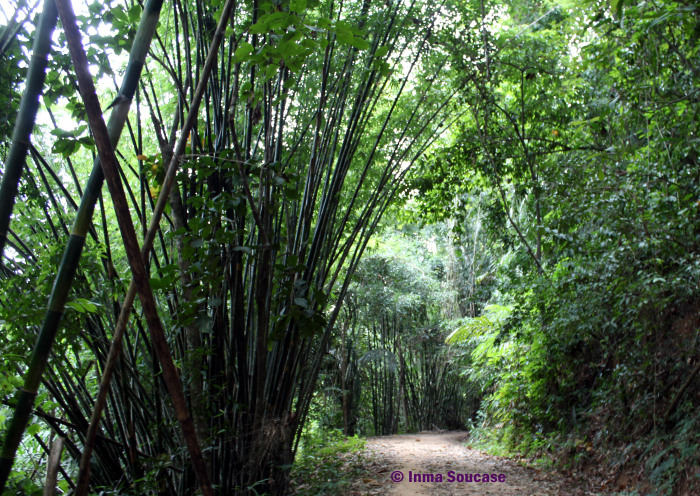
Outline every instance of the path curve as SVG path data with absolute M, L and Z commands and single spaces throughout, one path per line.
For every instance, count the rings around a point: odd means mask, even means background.
M 511 460 L 488 455 L 468 447 L 464 443 L 469 436 L 463 432 L 439 432 L 367 438 L 366 449 L 373 461 L 368 468 L 367 476 L 350 492 L 351 496 L 382 494 L 393 496 L 441 496 L 474 495 L 524 496 L 532 495 L 543 496 L 571 495 L 578 493 L 562 481 L 557 481 L 536 469 L 524 467 Z M 472 482 L 458 482 L 466 474 L 472 474 Z M 488 474 L 489 482 L 482 482 L 484 474 Z M 392 478 L 399 479 L 403 475 L 403 480 L 395 483 Z M 490 479 L 501 479 L 497 483 Z M 594 494 L 584 492 L 580 494 Z

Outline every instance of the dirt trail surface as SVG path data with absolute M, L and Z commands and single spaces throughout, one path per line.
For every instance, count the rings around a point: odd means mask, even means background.
M 513 495 L 526 496 L 591 495 L 595 493 L 573 488 L 571 483 L 535 469 L 521 466 L 514 461 L 484 454 L 465 445 L 466 433 L 428 433 L 368 438 L 366 448 L 371 461 L 367 469 L 367 476 L 349 494 L 354 496 L 379 494 L 393 496 Z M 470 474 L 473 482 L 458 482 Z M 488 474 L 488 482 L 483 482 L 484 474 Z M 477 483 L 475 474 L 479 474 Z

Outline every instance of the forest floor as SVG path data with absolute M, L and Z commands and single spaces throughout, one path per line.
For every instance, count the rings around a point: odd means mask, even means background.
M 587 496 L 605 494 L 591 490 L 592 482 L 581 478 L 531 467 L 508 458 L 492 456 L 471 448 L 467 445 L 468 435 L 463 432 L 425 433 L 368 438 L 364 451 L 366 464 L 363 478 L 355 482 L 347 494 L 351 496 L 371 495 L 406 496 L 498 495 Z M 457 482 L 465 474 L 480 474 L 478 482 Z M 483 474 L 488 474 L 489 482 L 481 482 Z M 491 474 L 502 481 L 491 482 Z

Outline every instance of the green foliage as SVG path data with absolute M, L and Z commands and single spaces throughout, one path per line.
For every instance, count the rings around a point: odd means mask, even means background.
M 336 430 L 324 431 L 306 431 L 302 437 L 301 452 L 297 455 L 291 475 L 293 494 L 301 496 L 341 495 L 346 493 L 351 483 L 364 474 L 362 468 L 364 464 L 360 453 L 366 442 L 356 436 L 348 437 Z
M 285 493 L 294 449 L 308 412 L 321 366 L 337 342 L 338 315 L 365 246 L 415 158 L 446 127 L 448 93 L 422 76 L 440 72 L 440 56 L 427 51 L 431 36 L 446 28 L 433 23 L 438 6 L 423 2 L 320 2 L 313 0 L 236 3 L 211 75 L 203 78 L 203 67 L 225 2 L 184 1 L 164 10 L 158 19 L 151 3 L 93 2 L 77 15 L 86 51 L 106 112 L 120 116 L 126 102 L 114 99 L 112 79 L 123 73 L 125 57 L 144 52 L 143 78 L 129 80 L 129 91 L 135 90 L 128 117 L 129 129 L 116 150 L 130 211 L 143 239 L 156 199 L 166 183 L 166 168 L 178 138 L 188 139 L 184 154 L 176 160 L 179 172 L 154 244 L 145 260 L 200 444 L 204 446 L 216 485 L 226 494 Z M 86 196 L 83 184 L 93 162 L 94 145 L 85 124 L 85 109 L 76 89 L 62 31 L 51 53 L 40 119 L 52 125 L 36 127 L 33 153 L 20 183 L 17 207 L 3 271 L 1 354 L 14 358 L 2 376 L 21 375 L 26 367 L 22 359 L 32 347 L 51 282 L 80 197 L 98 199 L 101 179 L 92 180 Z M 53 349 L 44 383 L 48 396 L 40 402 L 62 422 L 45 419 L 51 429 L 67 438 L 66 460 L 77 461 L 127 284 L 130 277 L 109 197 L 100 197 L 95 218 L 81 217 L 88 239 Z M 92 460 L 92 490 L 114 493 L 138 486 L 145 493 L 188 494 L 195 486 L 181 442 L 138 301 L 125 326 L 125 335 Z M 18 72 L 8 74 L 13 95 L 21 89 L 23 60 L 28 59 L 29 36 L 21 30 L 16 53 L 7 51 Z M 182 131 L 186 115 L 194 108 L 195 87 L 206 86 L 193 131 Z M 425 305 L 402 289 L 396 300 L 399 308 L 424 314 Z M 149 48 L 135 35 L 140 18 L 158 30 Z M 3 383 L 3 400 L 10 399 L 13 382 Z M 368 350 L 354 348 L 354 364 Z M 44 469 L 32 473 L 32 479 L 41 480 Z M 426 283 L 419 294 L 432 294 Z
M 485 337 L 488 339 L 496 337 L 500 331 L 503 320 L 508 317 L 510 310 L 508 307 L 497 305 L 489 305 L 484 309 L 484 313 L 477 317 L 469 318 L 459 327 L 447 336 L 446 341 L 449 344 L 463 343 L 481 339 Z
M 18 111 L 22 87 L 22 83 L 26 77 L 28 58 L 26 53 L 22 49 L 22 44 L 28 42 L 29 38 L 24 17 L 29 15 L 31 10 L 27 2 L 8 2 L 4 3 L 5 15 L 12 15 L 6 24 L 0 26 L 0 157 L 4 163 L 6 159 L 16 116 Z
M 671 410 L 671 402 L 697 361 L 700 274 L 697 253 L 700 245 L 697 119 L 698 52 L 700 39 L 694 7 L 661 2 L 614 2 L 612 17 L 602 4 L 585 13 L 575 7 L 527 14 L 518 6 L 484 21 L 487 35 L 457 31 L 453 43 L 467 41 L 455 57 L 462 70 L 454 73 L 455 85 L 462 84 L 461 98 L 468 110 L 455 132 L 453 142 L 431 154 L 411 184 L 416 203 L 432 218 L 454 217 L 467 234 L 479 220 L 491 245 L 496 283 L 490 302 L 512 308 L 510 316 L 497 323 L 488 313 L 471 317 L 450 337 L 465 375 L 481 381 L 486 393 L 480 418 L 495 431 L 478 431 L 489 445 L 530 453 L 558 451 L 565 463 L 586 464 L 593 452 L 623 470 L 643 472 L 662 495 L 696 483 L 689 475 L 697 464 L 679 453 L 698 453 L 697 437 L 684 435 L 684 426 L 697 423 L 698 394 L 686 391 L 681 398 L 686 409 Z M 615 457 L 620 446 L 633 446 L 640 459 Z M 483 219 L 472 214 L 478 194 Z M 487 50 L 490 66 L 483 64 Z
M 700 210 L 698 103 L 700 35 L 696 6 L 666 0 L 597 2 L 571 7 L 543 2 L 450 2 L 439 7 L 430 3 L 293 1 L 238 3 L 186 152 L 157 242 L 148 258 L 151 282 L 197 426 L 222 490 L 265 493 L 275 471 L 282 491 L 296 440 L 302 442 L 293 476 L 301 494 L 342 494 L 352 473 L 342 472 L 360 441 L 314 430 L 342 428 L 345 433 L 379 433 L 480 424 L 474 435 L 496 450 L 556 455 L 565 465 L 582 465 L 598 459 L 645 475 L 659 495 L 697 486 L 698 392 L 693 383 L 672 403 L 698 359 Z M 0 423 L 3 427 L 37 330 L 94 150 L 61 34 L 46 77 L 44 120 L 21 183 L 2 271 L 0 302 Z M 129 273 L 108 198 L 99 207 L 37 406 L 49 415 L 31 424 L 29 432 L 46 441 L 52 430 L 80 445 Z M 223 2 L 185 1 L 164 12 L 130 120 L 129 143 L 119 146 L 124 184 L 142 234 L 164 181 L 167 159 L 197 83 Z M 194 488 L 137 304 L 128 331 L 93 470 L 96 485 L 107 495 L 134 483 L 144 493 L 185 494 Z M 80 21 L 91 66 L 109 104 L 111 83 L 132 43 L 142 6 L 117 2 L 92 2 Z M 17 15 L 0 30 L 0 147 L 4 147 L 15 116 L 29 58 L 31 7 L 18 0 Z M 37 492 L 44 451 L 35 438 L 25 438 L 12 481 L 14 492 Z M 399 192 L 404 226 L 369 238 Z M 69 432 L 49 417 L 64 417 L 74 428 Z
M 325 360 L 320 382 L 322 387 L 315 400 L 312 416 L 324 428 L 343 427 L 345 433 L 390 434 L 398 432 L 442 428 L 458 429 L 463 427 L 473 413 L 480 394 L 469 380 L 459 375 L 457 366 L 449 361 L 450 350 L 444 343 L 446 331 L 459 311 L 460 294 L 456 286 L 459 270 L 459 262 L 449 240 L 446 225 L 435 225 L 420 229 L 407 223 L 400 231 L 385 229 L 372 240 L 368 253 L 358 268 L 353 285 L 349 289 L 337 339 L 331 347 L 331 355 Z

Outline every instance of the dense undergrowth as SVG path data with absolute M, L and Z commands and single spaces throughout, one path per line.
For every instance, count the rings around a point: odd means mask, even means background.
M 352 484 L 366 473 L 366 465 L 363 461 L 366 455 L 361 452 L 366 442 L 357 436 L 347 437 L 337 430 L 308 432 L 302 437 L 300 452 L 297 455 L 291 474 L 292 488 L 292 495 L 301 496 L 338 495 L 345 494 Z
M 468 112 L 452 145 L 432 155 L 415 179 L 412 200 L 433 217 L 454 219 L 462 243 L 491 260 L 478 279 L 489 289 L 477 315 L 458 325 L 450 338 L 467 378 L 478 383 L 483 394 L 474 436 L 492 449 L 550 458 L 565 468 L 597 474 L 606 490 L 659 495 L 700 494 L 700 375 L 700 201 L 697 99 L 700 28 L 697 5 L 662 1 L 634 3 L 621 1 L 613 8 L 591 1 L 584 10 L 553 8 L 528 27 L 518 23 L 517 8 L 490 27 L 488 42 L 480 39 L 464 50 L 464 59 L 489 51 L 491 71 L 457 75 Z
M 619 491 L 634 487 L 638 494 L 672 495 L 697 494 L 700 489 L 698 447 L 700 443 L 700 390 L 691 383 L 698 378 L 691 375 L 697 364 L 697 331 L 700 317 L 695 304 L 680 301 L 677 307 L 644 322 L 642 315 L 635 315 L 637 325 L 648 324 L 638 333 L 620 333 L 612 346 L 605 346 L 584 327 L 588 322 L 580 317 L 578 327 L 566 327 L 556 322 L 557 318 L 571 319 L 572 302 L 566 302 L 566 293 L 560 290 L 546 311 L 550 319 L 546 334 L 540 330 L 541 320 L 514 313 L 498 326 L 496 318 L 485 352 L 483 341 L 472 345 L 470 371 L 481 379 L 486 393 L 477 427 L 472 434 L 473 441 L 492 451 L 556 460 L 557 467 L 586 472 L 597 477 L 605 489 Z M 577 294 L 580 301 L 604 303 L 605 299 L 592 292 Z

